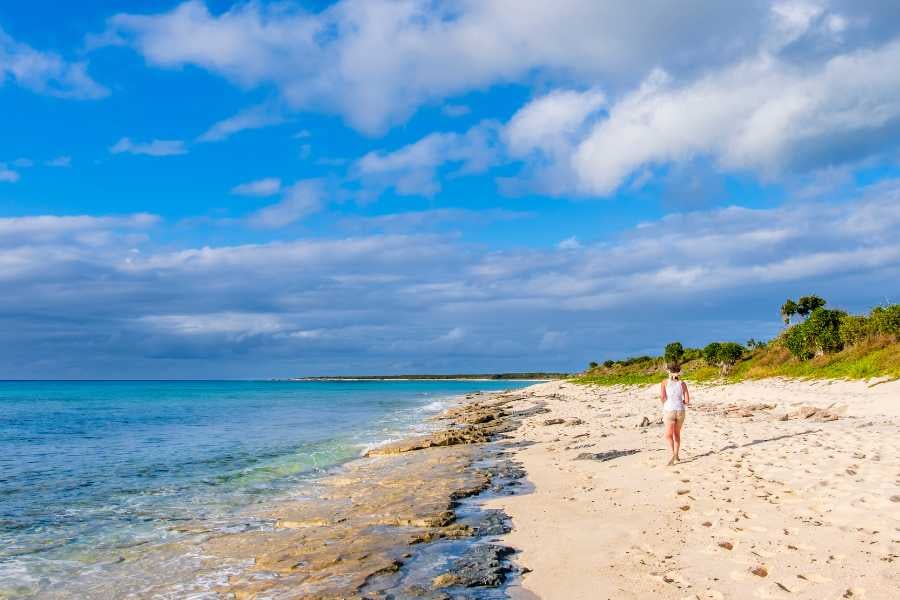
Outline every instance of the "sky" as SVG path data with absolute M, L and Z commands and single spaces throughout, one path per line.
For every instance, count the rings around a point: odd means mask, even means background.
M 555 0 L 115 1 L 0 3 L 0 324 L 0 378 L 258 378 L 332 374 L 485 372 L 582 369 L 589 361 L 660 352 L 663 344 L 773 338 L 782 326 L 777 310 L 785 298 L 815 293 L 844 310 L 861 311 L 900 298 L 900 4 L 884 1 Z

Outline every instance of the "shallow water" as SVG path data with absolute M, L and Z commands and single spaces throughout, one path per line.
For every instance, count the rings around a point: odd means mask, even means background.
M 218 530 L 255 525 L 238 516 L 243 508 L 293 493 L 328 469 L 359 455 L 365 448 L 427 429 L 426 419 L 466 392 L 521 387 L 527 382 L 488 381 L 341 382 L 0 382 L 0 597 L 82 596 L 86 593 L 118 597 L 111 573 L 123 576 L 123 567 L 114 568 L 128 555 L 128 564 L 141 565 L 144 589 L 152 589 L 153 568 L 164 556 L 167 579 L 190 572 L 199 559 L 185 540 L 197 528 Z

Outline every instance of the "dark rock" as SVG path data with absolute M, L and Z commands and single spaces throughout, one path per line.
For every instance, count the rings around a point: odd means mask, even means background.
M 565 420 L 561 418 L 555 418 L 551 419 L 548 419 L 543 422 L 543 425 L 546 426 L 557 425 L 562 424 L 566 421 Z
M 603 462 L 626 456 L 635 454 L 641 452 L 637 449 L 633 449 L 629 450 L 614 450 L 597 453 L 580 453 L 574 460 L 595 460 Z
M 440 588 L 453 586 L 474 587 L 496 587 L 504 583 L 506 576 L 513 568 L 503 559 L 514 551 L 511 548 L 494 544 L 482 544 L 472 548 L 462 557 L 452 564 L 451 570 L 435 577 L 432 582 L 432 588 Z

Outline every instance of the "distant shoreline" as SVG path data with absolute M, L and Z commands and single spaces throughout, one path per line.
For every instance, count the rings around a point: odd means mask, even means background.
M 432 374 L 424 375 L 378 375 L 346 376 L 321 376 L 278 378 L 274 381 L 454 381 L 496 381 L 500 380 L 515 381 L 546 381 L 569 378 L 571 374 L 565 373 L 509 373 L 505 374 L 472 374 L 436 375 Z

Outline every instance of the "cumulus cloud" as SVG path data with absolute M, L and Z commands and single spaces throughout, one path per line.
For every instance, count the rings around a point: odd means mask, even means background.
M 155 139 L 149 142 L 133 142 L 129 137 L 124 137 L 109 148 L 110 152 L 114 154 L 127 153 L 138 155 L 144 155 L 157 157 L 187 154 L 187 149 L 183 141 L 177 140 L 161 140 Z
M 367 187 L 381 190 L 392 186 L 400 195 L 415 195 L 432 196 L 441 189 L 437 177 L 438 169 L 449 164 L 454 168 L 447 176 L 483 173 L 500 161 L 500 145 L 498 139 L 499 126 L 496 122 L 485 121 L 463 133 L 432 133 L 413 143 L 389 152 L 378 151 L 370 152 L 356 162 L 354 171 Z
M 769 53 L 705 74 L 695 80 L 678 81 L 662 70 L 655 70 L 638 88 L 605 107 L 599 92 L 555 92 L 536 99 L 518 111 L 505 128 L 505 138 L 510 154 L 532 158 L 531 170 L 544 168 L 544 191 L 606 196 L 618 190 L 629 178 L 660 166 L 690 162 L 699 157 L 709 157 L 723 171 L 756 173 L 766 179 L 858 161 L 891 150 L 900 127 L 900 78 L 890 66 L 900 60 L 900 40 L 880 46 L 836 55 L 819 65 L 799 68 Z
M 87 65 L 83 62 L 68 62 L 56 53 L 39 51 L 26 44 L 16 41 L 0 27 L 0 86 L 9 78 L 20 86 L 33 92 L 62 98 L 81 99 L 97 99 L 109 95 L 108 89 L 91 78 L 87 71 Z
M 313 108 L 340 113 L 354 126 L 371 134 L 407 118 L 421 104 L 495 83 L 529 78 L 535 71 L 585 78 L 607 77 L 626 81 L 663 61 L 665 67 L 681 69 L 728 60 L 759 43 L 768 13 L 761 3 L 750 2 L 727 6 L 714 0 L 695 0 L 677 4 L 647 0 L 629 3 L 564 0 L 551 4 L 538 0 L 485 0 L 457 2 L 422 0 L 342 0 L 317 13 L 306 12 L 291 2 L 272 6 L 244 2 L 216 15 L 200 0 L 191 0 L 163 13 L 151 15 L 119 14 L 109 19 L 107 39 L 132 45 L 153 65 L 173 69 L 190 63 L 218 74 L 245 88 L 274 84 L 286 102 L 296 108 Z M 696 41 L 710 39 L 709 45 Z
M 835 305 L 858 310 L 900 292 L 900 183 L 874 187 L 853 202 L 834 204 L 800 203 L 773 209 L 732 208 L 670 215 L 600 243 L 492 251 L 441 235 L 376 235 L 176 249 L 155 245 L 151 236 L 156 218 L 146 214 L 117 217 L 32 217 L 0 220 L 0 265 L 6 293 L 0 297 L 0 316 L 10 337 L 0 352 L 3 376 L 120 375 L 222 376 L 259 376 L 387 370 L 454 370 L 477 364 L 486 369 L 577 368 L 587 360 L 645 350 L 676 338 L 692 344 L 713 338 L 769 337 L 779 331 L 778 302 L 786 296 L 813 292 L 823 294 Z M 735 297 L 741 297 L 741 313 L 733 311 Z M 53 374 L 41 370 L 52 363 Z
M 237 133 L 247 130 L 258 129 L 283 123 L 285 119 L 277 109 L 267 105 L 263 105 L 250 108 L 215 123 L 205 132 L 198 137 L 199 142 L 213 142 L 222 141 Z
M 235 186 L 230 192 L 235 195 L 262 197 L 274 195 L 281 191 L 281 182 L 280 178 L 265 178 L 245 183 Z

